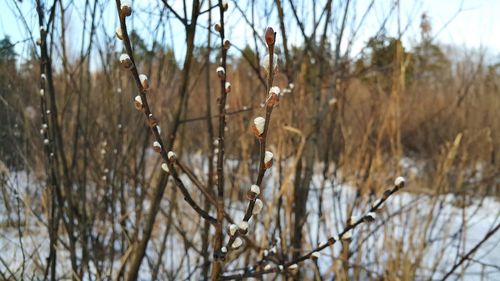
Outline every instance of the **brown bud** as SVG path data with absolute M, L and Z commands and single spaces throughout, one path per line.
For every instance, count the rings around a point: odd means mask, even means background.
M 220 23 L 216 23 L 214 26 L 214 30 L 217 32 L 220 32 L 222 28 L 221 29 L 221 24 Z
M 132 12 L 131 4 L 127 2 L 125 2 L 121 4 L 120 11 L 121 15 L 124 17 L 130 16 Z
M 275 40 L 276 34 L 273 28 L 268 26 L 265 32 L 265 40 L 268 46 L 273 46 L 275 44 Z
M 228 2 L 225 0 L 223 0 L 222 3 L 222 7 L 224 11 L 227 11 L 228 9 Z
M 227 50 L 228 49 L 230 48 L 231 44 L 229 40 L 228 39 L 224 39 L 223 42 L 223 48 Z

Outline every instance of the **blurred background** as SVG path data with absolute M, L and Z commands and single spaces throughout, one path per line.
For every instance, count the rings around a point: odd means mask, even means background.
M 408 180 L 405 188 L 389 200 L 374 223 L 356 228 L 351 242 L 326 248 L 317 262 L 302 262 L 297 273 L 268 274 L 263 280 L 438 280 L 444 277 L 456 280 L 499 280 L 500 218 L 500 36 L 499 1 L 471 1 L 269 0 L 228 1 L 224 19 L 226 38 L 230 40 L 226 73 L 232 89 L 226 101 L 225 188 L 226 212 L 237 221 L 242 218 L 247 204 L 246 193 L 258 173 L 259 145 L 250 128 L 255 117 L 265 115 L 267 73 L 261 65 L 267 52 L 264 36 L 266 26 L 275 27 L 278 64 L 274 83 L 283 93 L 271 119 L 266 148 L 274 153 L 274 164 L 261 185 L 264 212 L 251 222 L 243 254 L 227 259 L 225 273 L 247 272 L 268 264 L 282 264 L 297 258 L 344 229 L 350 217 L 363 215 L 400 174 Z M 188 206 L 172 181 L 163 178 L 160 158 L 152 149 L 153 138 L 143 115 L 134 108 L 134 97 L 139 93 L 131 74 L 118 63 L 124 44 L 114 35 L 120 23 L 115 1 L 0 0 L 0 235 L 0 280 L 58 279 L 89 280 L 128 279 L 136 261 L 139 280 L 206 280 L 210 275 L 214 229 Z M 192 1 L 147 0 L 131 2 L 133 13 L 126 21 L 138 71 L 150 77 L 149 103 L 165 140 L 175 140 L 171 146 L 188 170 L 180 174 L 193 198 L 208 212 L 215 215 L 215 208 L 195 186 L 201 185 L 215 194 L 214 154 L 217 150 L 219 81 L 216 72 L 221 54 L 221 39 L 212 26 L 220 21 L 219 4 L 216 0 Z M 137 244 L 146 241 L 146 252 L 136 255 Z M 160 196 L 160 209 L 150 208 L 156 197 Z M 264 250 L 277 249 L 272 258 L 263 256 Z

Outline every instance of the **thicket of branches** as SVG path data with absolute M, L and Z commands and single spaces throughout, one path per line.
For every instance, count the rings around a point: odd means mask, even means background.
M 497 210 L 475 247 L 466 247 L 468 224 L 480 206 L 472 203 L 498 194 L 500 79 L 499 65 L 486 62 L 484 54 L 440 45 L 433 40 L 430 19 L 422 15 L 419 42 L 413 47 L 403 46 L 400 33 L 392 36 L 385 32 L 387 20 L 395 16 L 398 6 L 391 7 L 378 31 L 357 55 L 351 50 L 375 3 L 368 2 L 362 15 L 354 15 L 356 1 L 275 1 L 268 3 L 193 0 L 179 9 L 172 1 L 160 0 L 141 10 L 120 1 L 86 1 L 79 13 L 83 39 L 76 55 L 67 26 L 70 12 L 76 13 L 76 3 L 59 0 L 35 1 L 37 30 L 26 29 L 31 57 L 20 59 L 8 37 L 0 42 L 0 179 L 3 203 L 1 228 L 6 230 L 4 248 L 14 247 L 15 256 L 0 254 L 1 279 L 10 280 L 111 280 L 235 280 L 249 277 L 300 280 L 368 280 L 444 279 L 464 272 L 474 263 L 494 272 L 500 268 L 472 258 L 474 253 L 500 229 Z M 182 25 L 183 54 L 175 53 L 165 34 L 173 20 Z M 253 30 L 246 42 L 233 41 L 228 19 L 236 17 Z M 150 15 L 146 30 L 134 30 L 134 17 Z M 444 253 L 452 250 L 455 258 L 450 263 L 440 256 L 428 261 L 428 252 Z M 107 27 L 108 8 L 117 19 L 115 28 Z M 393 195 L 405 185 L 403 177 L 407 178 L 406 197 Z M 303 12 L 312 6 L 321 5 L 321 14 Z M 265 23 L 255 20 L 264 14 L 274 19 Z M 447 210 L 447 205 L 458 207 L 459 214 Z M 301 40 L 289 38 L 293 30 Z

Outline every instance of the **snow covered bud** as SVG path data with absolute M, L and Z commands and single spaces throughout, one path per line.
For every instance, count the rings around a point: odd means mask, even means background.
M 140 74 L 139 77 L 141 84 L 144 90 L 148 90 L 149 88 L 149 81 L 147 76 L 143 74 Z
M 162 148 L 161 145 L 158 141 L 154 141 L 153 146 L 154 151 L 158 153 L 160 153 Z
M 272 107 L 278 104 L 279 102 L 280 88 L 276 86 L 272 86 L 269 92 L 269 97 L 267 101 L 267 105 L 268 107 Z
M 40 89 L 40 96 L 43 97 L 44 95 L 44 89 Z
M 121 27 L 117 27 L 115 32 L 116 36 L 119 40 L 123 40 L 123 35 Z
M 267 27 L 266 31 L 265 32 L 265 40 L 268 46 L 272 46 L 276 43 L 275 42 L 276 33 L 272 27 Z
M 227 94 L 231 92 L 231 84 L 230 82 L 226 82 L 225 85 L 225 93 Z
M 230 48 L 231 44 L 229 40 L 228 39 L 224 39 L 223 42 L 223 48 L 226 50 Z
M 218 32 L 220 32 L 222 28 L 220 23 L 216 23 L 214 26 L 214 30 Z
M 254 207 L 252 213 L 254 215 L 256 215 L 260 213 L 263 207 L 263 202 L 259 199 L 257 198 L 255 201 Z
M 294 272 L 298 269 L 298 265 L 297 264 L 293 264 L 289 266 L 288 269 L 289 270 L 293 272 Z
M 219 66 L 216 70 L 217 74 L 220 79 L 224 79 L 225 77 L 225 69 L 221 66 Z
M 177 157 L 175 153 L 176 152 L 170 151 L 167 153 L 167 157 L 170 161 L 174 161 Z
M 41 75 L 41 79 L 44 83 L 46 81 L 46 77 L 45 73 L 42 73 Z
M 140 95 L 137 95 L 134 100 L 135 106 L 137 110 L 142 110 L 143 106 L 143 104 L 142 99 Z
M 396 178 L 394 184 L 397 188 L 403 188 L 405 184 L 405 178 L 404 178 L 400 176 Z
M 264 132 L 265 122 L 265 118 L 261 117 L 258 117 L 254 119 L 254 123 L 252 126 L 253 131 L 256 137 L 260 137 Z
M 238 226 L 235 224 L 230 224 L 228 228 L 228 233 L 230 236 L 234 236 L 235 235 L 237 230 L 238 230 Z
M 224 245 L 221 249 L 221 252 L 225 254 L 226 252 L 227 254 L 227 249 Z
M 49 139 L 44 139 L 43 143 L 45 144 L 43 145 L 49 145 L 50 142 Z
M 163 170 L 168 173 L 169 173 L 169 169 L 167 163 L 162 163 L 161 167 L 162 169 Z
M 242 246 L 243 242 L 241 238 L 239 237 L 237 237 L 234 241 L 232 245 L 232 248 L 235 249 L 236 249 Z
M 228 2 L 225 0 L 223 0 L 222 3 L 222 7 L 224 11 L 227 11 L 228 9 Z
M 240 222 L 238 226 L 240 230 L 243 234 L 246 234 L 248 230 L 248 222 L 244 221 L 243 221 L 241 222 Z
M 121 16 L 125 17 L 130 16 L 132 12 L 132 8 L 130 3 L 126 2 L 125 2 L 121 4 L 120 10 Z
M 375 221 L 376 217 L 376 214 L 374 212 L 370 212 L 368 213 L 363 217 L 363 221 L 369 223 Z
M 320 256 L 320 252 L 316 251 L 312 253 L 310 257 L 312 258 L 310 259 L 317 260 Z
M 249 200 L 252 200 L 256 198 L 260 193 L 260 188 L 259 186 L 254 184 L 255 185 L 251 185 L 251 187 L 249 191 L 247 192 L 247 196 Z
M 271 264 L 267 264 L 264 268 L 265 271 L 271 270 L 272 266 Z
M 127 69 L 131 68 L 133 64 L 131 58 L 130 59 L 129 55 L 124 53 L 120 55 L 120 62 L 123 67 Z
M 266 169 L 268 169 L 272 167 L 273 163 L 273 153 L 269 151 L 267 151 L 265 152 L 264 161 L 264 165 Z

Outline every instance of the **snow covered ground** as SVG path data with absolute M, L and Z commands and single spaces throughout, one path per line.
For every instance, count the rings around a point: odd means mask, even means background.
M 362 225 L 354 231 L 354 239 L 351 244 L 351 250 L 355 252 L 357 247 L 364 248 L 362 265 L 376 273 L 381 274 L 387 261 L 395 257 L 394 247 L 400 246 L 404 252 L 404 256 L 412 262 L 417 261 L 419 245 L 425 240 L 427 245 L 422 254 L 420 269 L 416 274 L 417 279 L 439 278 L 455 263 L 460 256 L 467 252 L 479 242 L 490 229 L 500 221 L 500 203 L 496 198 L 471 199 L 466 209 L 456 206 L 457 198 L 451 195 L 433 196 L 414 194 L 402 190 L 389 199 L 383 212 L 379 214 L 375 222 L 369 225 Z M 31 213 L 27 213 L 26 208 L 20 206 L 19 215 L 23 231 L 21 237 L 16 227 L 7 226 L 7 221 L 17 224 L 17 212 L 8 213 L 6 204 L 0 204 L 0 257 L 5 264 L 0 263 L 0 271 L 7 272 L 6 265 L 12 270 L 17 270 L 19 274 L 23 260 L 27 261 L 25 271 L 30 273 L 32 268 L 38 266 L 35 261 L 45 261 L 48 251 L 48 239 L 46 226 Z M 354 200 L 356 195 L 355 189 L 347 184 L 336 183 L 325 186 L 322 192 L 322 202 L 323 214 L 321 226 L 319 228 L 318 204 L 321 182 L 320 175 L 314 177 L 308 203 L 308 218 L 305 228 L 305 238 L 311 246 L 324 241 L 330 236 L 338 234 L 344 225 L 347 209 Z M 474 255 L 464 273 L 463 280 L 500 280 L 500 233 L 495 233 Z M 19 173 L 10 176 L 8 183 L 11 193 L 9 209 L 17 210 L 17 203 L 14 190 L 18 191 L 21 204 L 31 204 L 30 199 L 38 200 L 40 195 L 39 186 L 33 185 L 32 180 L 24 173 Z M 338 257 L 341 249 L 340 245 L 335 244 L 333 249 L 326 249 L 322 254 L 319 264 L 322 271 L 327 273 L 332 264 L 332 255 Z M 362 198 L 360 205 L 354 209 L 354 215 L 360 216 L 365 213 L 369 206 L 376 198 Z M 58 266 L 61 271 L 67 270 L 69 259 L 60 254 Z M 245 203 L 233 205 L 233 217 L 240 217 Z M 148 280 L 149 273 L 143 263 L 141 279 Z M 148 250 L 155 256 L 155 243 L 150 243 Z M 169 247 L 175 248 L 177 241 L 169 241 Z M 262 228 L 261 224 L 252 223 L 250 227 Z M 266 189 L 264 196 L 270 196 L 271 189 Z M 167 253 L 166 261 L 172 256 Z M 189 262 L 197 262 L 193 257 Z M 43 217 L 46 214 L 34 214 Z M 428 220 L 430 213 L 433 220 Z M 25 216 L 31 220 L 24 221 Z M 462 272 L 460 267 L 456 273 Z M 267 185 L 273 185 L 270 180 Z

